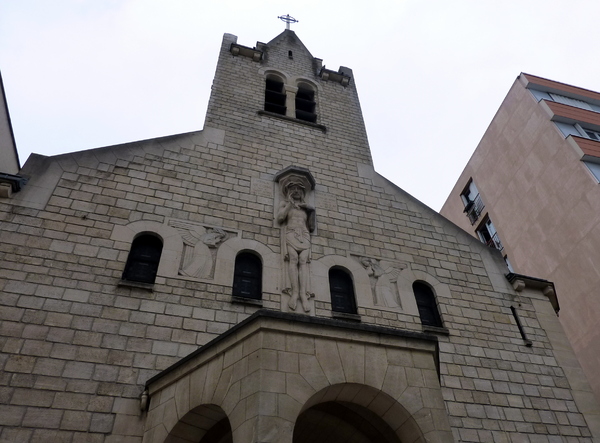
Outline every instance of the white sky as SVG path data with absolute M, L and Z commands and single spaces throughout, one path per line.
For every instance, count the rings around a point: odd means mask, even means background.
M 592 0 L 378 0 L 364 1 L 210 0 L 0 0 L 0 64 L 21 163 L 33 152 L 47 156 L 202 129 L 222 33 L 235 34 L 242 45 L 254 46 L 257 41 L 268 42 L 285 28 L 276 16 L 289 14 L 301 21 L 292 27 L 309 50 L 332 70 L 344 65 L 353 69 L 377 171 L 434 209 L 439 210 L 517 75 L 526 72 L 600 92 L 599 58 L 595 47 L 600 40 L 600 2 Z

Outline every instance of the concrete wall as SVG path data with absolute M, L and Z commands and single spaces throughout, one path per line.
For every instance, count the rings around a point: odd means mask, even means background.
M 554 281 L 561 306 L 560 319 L 590 382 L 596 395 L 600 398 L 600 380 L 595 376 L 600 362 L 600 332 L 597 327 L 597 319 L 600 315 L 600 300 L 597 296 L 600 283 L 600 271 L 597 266 L 600 243 L 600 221 L 598 184 L 581 160 L 579 155 L 550 120 L 548 115 L 518 79 L 501 106 L 442 209 L 441 213 L 466 230 L 475 233 L 463 211 L 464 207 L 460 199 L 460 193 L 470 178 L 474 179 L 486 206 L 484 213 L 488 213 L 498 231 L 508 257 L 516 272 Z

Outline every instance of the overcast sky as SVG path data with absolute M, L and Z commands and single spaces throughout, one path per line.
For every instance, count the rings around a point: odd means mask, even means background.
M 592 0 L 469 0 L 394 0 L 346 1 L 218 0 L 0 0 L 0 64 L 21 163 L 32 153 L 53 155 L 202 129 L 222 33 L 235 34 L 242 45 L 254 46 L 257 41 L 268 42 L 286 27 L 276 16 L 290 14 L 300 21 L 292 27 L 309 50 L 331 70 L 343 65 L 353 69 L 376 168 L 380 173 L 434 209 L 439 210 L 516 77 L 522 71 L 600 92 L 599 55 L 595 47 L 600 40 L 600 2 Z

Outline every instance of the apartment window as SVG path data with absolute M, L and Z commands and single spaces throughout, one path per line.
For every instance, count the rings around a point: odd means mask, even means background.
M 315 110 L 316 106 L 315 97 L 315 93 L 313 89 L 306 85 L 302 84 L 299 85 L 295 100 L 296 114 L 296 118 L 314 123 L 316 122 L 316 117 Z
M 424 282 L 417 281 L 413 283 L 413 289 L 421 321 L 424 326 L 443 327 L 436 300 L 433 290 Z
M 349 314 L 355 314 L 357 313 L 354 289 L 353 282 L 349 272 L 341 268 L 331 268 L 329 272 L 329 280 L 331 297 L 332 309 L 334 311 Z
M 159 264 L 163 246 L 162 240 L 155 235 L 150 233 L 146 233 L 135 238 L 132 244 L 122 278 L 123 280 L 133 282 L 148 283 L 152 284 L 155 280 Z
M 478 190 L 473 180 L 470 180 L 468 185 L 465 188 L 461 194 L 461 198 L 465 207 L 464 211 L 472 224 L 474 224 L 479 218 L 485 206 L 482 200 Z
M 503 250 L 503 246 L 500 240 L 497 232 L 492 222 L 489 218 L 486 218 L 482 224 L 478 227 L 476 231 L 481 241 L 490 247 L 492 247 L 502 251 Z
M 587 161 L 583 161 L 583 162 L 588 169 L 599 183 L 600 183 L 600 164 L 595 163 Z
M 262 263 L 260 257 L 250 252 L 242 252 L 237 255 L 235 262 L 233 288 L 232 295 L 236 297 L 246 298 L 256 300 L 262 299 Z
M 590 104 L 584 101 L 572 98 L 557 94 L 553 93 L 549 93 L 549 94 L 553 101 L 586 110 L 595 111 Z
M 598 141 L 600 141 L 600 132 L 593 130 L 583 128 L 584 132 L 586 133 L 589 138 Z
M 286 115 L 286 94 L 284 90 L 284 83 L 277 76 L 270 76 L 266 78 L 265 99 L 264 107 L 265 111 L 271 112 L 282 115 Z

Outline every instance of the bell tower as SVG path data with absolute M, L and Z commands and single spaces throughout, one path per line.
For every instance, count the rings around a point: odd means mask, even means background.
M 321 59 L 315 58 L 292 30 L 287 29 L 267 43 L 257 42 L 254 47 L 239 45 L 236 35 L 224 34 L 205 122 L 205 129 L 212 128 L 225 133 L 224 144 L 213 147 L 215 155 L 221 156 L 231 163 L 235 159 L 236 168 L 229 171 L 234 182 L 241 176 L 250 177 L 251 187 L 261 182 L 266 204 L 273 208 L 270 241 L 274 242 L 273 235 L 281 238 L 274 247 L 280 250 L 281 270 L 280 294 L 282 311 L 316 315 L 314 286 L 319 286 L 311 262 L 332 251 L 323 245 L 324 239 L 336 237 L 340 226 L 325 222 L 327 211 L 337 212 L 339 208 L 354 204 L 355 194 L 340 195 L 337 189 L 342 182 L 348 189 L 361 187 L 365 179 L 364 171 L 373 171 L 372 161 L 352 70 L 341 66 L 336 72 L 326 68 Z M 357 310 L 348 306 L 347 311 L 353 313 Z
M 325 68 L 322 60 L 313 56 L 298 37 L 294 31 L 287 29 L 267 43 L 257 42 L 253 48 L 238 44 L 236 35 L 224 34 L 205 123 L 205 127 L 213 127 L 235 133 L 246 139 L 254 138 L 253 146 L 262 148 L 251 153 L 256 160 L 266 153 L 276 170 L 280 170 L 292 164 L 310 169 L 316 177 L 320 175 L 319 169 L 329 164 L 344 168 L 356 169 L 358 164 L 372 165 L 372 161 L 352 70 L 342 66 L 336 71 Z M 246 146 L 240 146 L 239 155 L 246 155 Z

